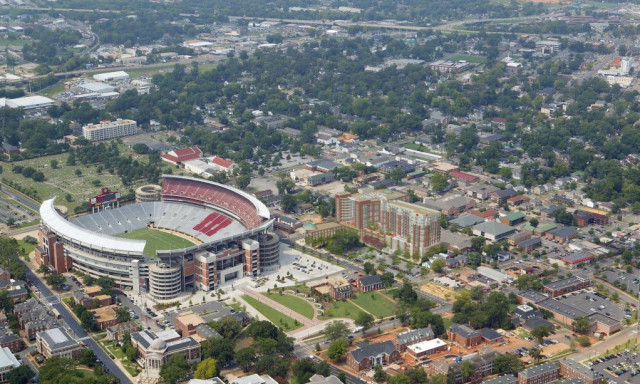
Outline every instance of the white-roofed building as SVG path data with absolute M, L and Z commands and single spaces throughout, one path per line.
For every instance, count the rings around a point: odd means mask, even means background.
M 115 72 L 111 72 L 99 74 L 94 75 L 93 78 L 98 81 L 108 82 L 111 81 L 120 81 L 129 79 L 129 75 L 126 72 L 122 71 L 113 71 Z
M 5 347 L 0 348 L 0 381 L 7 381 L 7 376 L 6 378 L 7 373 L 14 369 L 19 367 L 21 365 L 15 357 L 9 348 Z
M 439 352 L 447 350 L 447 344 L 439 338 L 435 339 L 424 341 L 414 344 L 407 346 L 407 352 L 411 355 L 416 359 L 425 359 L 430 355 Z
M 36 345 L 38 352 L 42 354 L 45 358 L 57 357 L 62 358 L 79 359 L 80 351 L 84 348 L 81 343 L 71 337 L 64 328 L 60 327 L 36 333 Z
M 137 127 L 137 122 L 133 120 L 124 119 L 118 119 L 114 121 L 102 121 L 98 124 L 91 124 L 85 125 L 82 129 L 84 138 L 90 141 L 96 141 L 107 140 L 120 137 L 134 135 L 138 132 Z
M 111 92 L 115 91 L 115 87 L 111 85 L 99 82 L 88 81 L 90 82 L 83 82 L 78 84 L 77 87 L 87 93 L 104 93 Z
M 477 268 L 477 272 L 481 275 L 487 278 L 495 281 L 501 284 L 504 283 L 508 283 L 512 281 L 512 278 L 506 274 L 489 267 L 481 266 Z
M 43 96 L 28 96 L 14 99 L 6 99 L 6 106 L 12 108 L 21 108 L 25 110 L 29 110 L 42 108 L 46 108 L 54 104 L 54 100 Z
M 261 376 L 257 374 L 253 374 L 248 376 L 240 377 L 230 381 L 230 384 L 277 384 L 277 381 L 276 381 L 268 375 L 263 375 Z

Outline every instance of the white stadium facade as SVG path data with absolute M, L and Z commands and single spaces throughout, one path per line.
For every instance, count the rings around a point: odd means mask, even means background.
M 113 278 L 118 286 L 131 289 L 137 294 L 148 292 L 155 300 L 168 300 L 197 289 L 210 291 L 237 278 L 245 276 L 257 276 L 265 271 L 278 269 L 280 260 L 279 236 L 272 232 L 273 222 L 266 206 L 253 196 L 235 188 L 202 179 L 169 175 L 163 175 L 164 180 L 157 200 L 151 201 L 146 195 L 136 203 L 121 206 L 116 204 L 91 214 L 68 219 L 54 206 L 55 198 L 43 202 L 40 208 L 41 226 L 36 256 L 36 263 L 50 266 L 59 272 L 69 271 L 73 268 L 97 278 L 104 276 Z M 154 254 L 145 253 L 146 241 L 117 237 L 145 228 L 172 233 L 188 240 L 195 245 L 180 249 L 157 250 Z M 151 188 L 139 188 L 140 193 L 144 193 Z

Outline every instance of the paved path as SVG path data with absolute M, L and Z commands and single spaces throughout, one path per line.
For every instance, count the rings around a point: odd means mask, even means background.
M 577 361 L 583 361 L 603 354 L 608 350 L 612 350 L 615 346 L 626 343 L 630 339 L 638 337 L 637 330 L 637 326 L 633 326 L 622 329 L 623 330 L 609 337 L 604 340 L 594 344 L 590 347 L 578 353 L 573 354 L 571 357 Z

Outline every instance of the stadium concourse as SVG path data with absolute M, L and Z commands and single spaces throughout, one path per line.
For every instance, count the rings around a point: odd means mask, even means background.
M 93 213 L 68 220 L 55 207 L 55 198 L 43 202 L 40 208 L 41 226 L 39 233 L 39 245 L 36 250 L 36 263 L 49 265 L 59 272 L 65 272 L 73 268 L 95 277 L 107 276 L 113 278 L 119 286 L 139 296 L 148 292 L 154 301 L 173 300 L 185 292 L 197 290 L 209 292 L 243 277 L 257 277 L 268 271 L 278 270 L 280 263 L 279 237 L 272 232 L 273 222 L 267 207 L 253 196 L 234 188 L 205 180 L 179 176 L 165 175 L 162 187 L 155 187 L 160 191 L 155 201 L 149 201 L 147 194 L 143 202 L 125 205 L 111 198 L 107 200 L 95 197 L 91 199 Z M 118 192 L 106 191 L 111 196 L 119 196 Z M 162 249 L 166 247 L 178 246 L 178 249 Z

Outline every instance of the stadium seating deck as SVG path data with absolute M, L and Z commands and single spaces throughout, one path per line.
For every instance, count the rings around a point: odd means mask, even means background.
M 78 217 L 71 220 L 74 224 L 95 232 L 111 236 L 146 228 L 149 222 L 153 221 L 156 228 L 163 228 L 178 231 L 196 237 L 203 241 L 207 241 L 219 234 L 226 228 L 241 230 L 242 224 L 236 221 L 234 227 L 234 219 L 201 206 L 162 201 L 160 202 L 152 202 L 138 203 Z
M 251 201 L 225 188 L 218 186 L 197 181 L 180 179 L 173 179 L 169 178 L 164 180 L 162 192 L 163 199 L 168 200 L 174 200 L 200 204 L 208 204 L 216 206 L 230 212 L 237 217 L 247 228 L 252 229 L 258 226 L 263 222 L 263 218 L 258 215 L 256 208 Z

